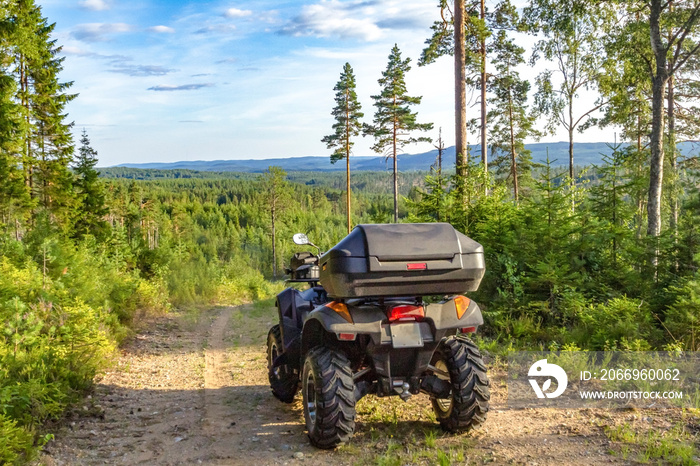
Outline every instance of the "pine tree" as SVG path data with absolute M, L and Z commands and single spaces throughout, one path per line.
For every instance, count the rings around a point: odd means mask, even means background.
M 487 79 L 486 62 L 488 48 L 487 40 L 491 34 L 489 23 L 491 19 L 486 9 L 485 0 L 456 0 L 452 8 L 447 0 L 440 0 L 438 5 L 440 9 L 440 20 L 435 22 L 431 27 L 433 34 L 426 42 L 426 47 L 422 52 L 419 67 L 435 62 L 441 56 L 450 55 L 454 57 L 455 81 L 455 95 L 456 167 L 459 176 L 464 176 L 468 165 L 467 126 L 472 123 L 467 121 L 466 88 L 470 87 L 481 90 L 480 98 L 481 112 L 480 127 L 482 164 L 486 172 L 488 164 L 486 153 L 486 125 L 487 121 L 486 104 L 486 83 Z M 507 0 L 499 2 L 498 9 L 504 4 L 509 4 Z
M 109 227 L 104 219 L 108 212 L 105 202 L 105 193 L 104 186 L 99 177 L 100 173 L 95 168 L 98 161 L 96 151 L 91 147 L 87 132 L 83 130 L 79 149 L 74 168 L 75 179 L 73 184 L 78 200 L 74 229 L 75 235 L 79 237 L 90 234 L 99 238 Z
M 333 125 L 334 133 L 323 138 L 322 142 L 326 143 L 328 149 L 336 149 L 331 156 L 331 163 L 335 163 L 340 160 L 345 159 L 347 176 L 346 180 L 347 218 L 348 233 L 352 230 L 351 217 L 350 159 L 353 143 L 350 138 L 360 135 L 362 126 L 360 120 L 364 115 L 361 111 L 361 106 L 357 99 L 355 78 L 352 67 L 346 63 L 341 74 L 340 79 L 334 88 L 336 92 L 335 100 L 336 104 L 332 112 L 337 122 Z
M 521 79 L 516 67 L 524 63 L 523 55 L 525 49 L 515 44 L 514 40 L 508 37 L 506 31 L 499 31 L 497 40 L 494 46 L 497 52 L 496 59 L 496 67 L 498 74 L 492 78 L 492 90 L 494 95 L 491 101 L 493 108 L 489 113 L 489 120 L 495 123 L 492 132 L 492 150 L 501 152 L 499 157 L 492 163 L 498 167 L 497 172 L 506 174 L 513 187 L 513 193 L 515 201 L 519 200 L 522 182 L 520 178 L 529 176 L 531 165 L 530 152 L 524 148 L 525 137 L 538 136 L 538 132 L 534 126 L 536 115 L 527 112 L 527 101 L 530 85 L 528 81 Z
M 375 138 L 375 145 L 371 148 L 376 152 L 384 154 L 387 160 L 391 157 L 393 164 L 394 222 L 398 222 L 398 154 L 405 145 L 420 142 L 431 142 L 429 137 L 414 137 L 410 134 L 415 131 L 428 131 L 433 128 L 433 123 L 417 123 L 417 113 L 411 111 L 411 106 L 420 104 L 422 97 L 412 97 L 407 95 L 405 75 L 410 69 L 410 58 L 403 60 L 397 44 L 392 49 L 387 67 L 378 81 L 381 87 L 381 94 L 372 96 L 376 109 L 372 126 L 366 124 L 365 133 L 370 134 Z

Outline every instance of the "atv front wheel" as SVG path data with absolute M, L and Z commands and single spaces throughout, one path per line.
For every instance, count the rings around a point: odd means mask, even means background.
M 435 352 L 431 363 L 437 370 L 433 372 L 438 378 L 450 382 L 451 388 L 449 398 L 439 398 L 431 397 L 433 408 L 437 419 L 444 430 L 451 432 L 465 431 L 480 426 L 485 420 L 489 406 L 490 392 L 489 388 L 490 384 L 482 357 L 476 345 L 464 335 L 459 335 L 444 338 Z
M 312 444 L 319 448 L 330 449 L 343 442 L 348 441 L 354 432 L 355 424 L 355 386 L 349 360 L 343 354 L 324 347 L 318 347 L 311 350 L 306 357 L 303 369 L 302 380 L 302 386 L 304 414 L 309 438 Z
M 273 395 L 280 400 L 286 403 L 292 403 L 299 387 L 299 379 L 298 374 L 287 364 L 283 364 L 273 368 L 275 361 L 283 352 L 282 336 L 279 325 L 274 325 L 268 333 L 267 350 L 268 376 Z

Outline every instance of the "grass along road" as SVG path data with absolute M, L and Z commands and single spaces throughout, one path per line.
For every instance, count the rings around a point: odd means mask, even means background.
M 697 415 L 654 411 L 554 410 L 506 410 L 505 367 L 491 360 L 492 409 L 482 430 L 456 436 L 444 434 L 435 422 L 428 396 L 415 396 L 406 403 L 397 398 L 382 399 L 369 395 L 359 402 L 356 434 L 351 442 L 334 451 L 321 451 L 309 446 L 304 427 L 300 396 L 291 406 L 277 401 L 271 394 L 267 380 L 265 350 L 267 332 L 277 315 L 272 301 L 252 305 L 176 313 L 150 321 L 123 350 L 113 370 L 99 379 L 93 394 L 67 416 L 55 432 L 55 440 L 49 444 L 40 462 L 49 465 L 100 464 L 205 464 L 216 465 L 259 464 L 376 464 L 381 465 L 432 464 L 627 464 L 637 462 L 696 464 L 700 424 Z

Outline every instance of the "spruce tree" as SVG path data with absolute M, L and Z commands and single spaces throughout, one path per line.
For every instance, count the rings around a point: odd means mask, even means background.
M 34 172 L 37 165 L 32 143 L 32 130 L 33 126 L 30 97 L 32 93 L 29 76 L 30 61 L 38 59 L 39 51 L 37 32 L 41 19 L 39 8 L 35 6 L 33 0 L 20 0 L 8 5 L 9 28 L 11 32 L 10 44 L 14 77 L 18 85 L 16 98 L 19 105 L 21 124 L 16 135 L 21 142 L 21 151 L 19 155 L 19 163 L 22 167 L 25 185 L 29 196 L 34 200 Z
M 99 178 L 100 173 L 95 168 L 98 161 L 96 152 L 91 146 L 87 133 L 84 129 L 80 141 L 80 145 L 74 168 L 75 179 L 73 184 L 78 200 L 74 229 L 75 235 L 79 237 L 90 234 L 99 238 L 109 227 L 104 219 L 108 212 L 105 202 L 105 192 L 103 183 Z
M 361 111 L 361 106 L 357 99 L 355 78 L 352 67 L 346 63 L 341 74 L 340 79 L 334 88 L 336 92 L 335 100 L 336 104 L 331 114 L 335 117 L 336 122 L 333 126 L 334 133 L 323 138 L 322 142 L 326 143 L 328 149 L 336 149 L 331 156 L 331 164 L 343 159 L 346 159 L 347 223 L 348 233 L 352 230 L 351 217 L 350 158 L 353 143 L 351 138 L 359 135 L 362 127 L 360 120 L 364 115 Z
M 558 302 L 567 289 L 575 289 L 581 278 L 580 269 L 584 259 L 575 257 L 574 252 L 585 235 L 585 229 L 575 223 L 576 218 L 571 210 L 573 191 L 567 188 L 567 184 L 561 182 L 564 176 L 553 172 L 549 156 L 541 177 L 533 182 L 532 195 L 523 203 L 522 212 L 527 228 L 521 232 L 521 246 L 525 254 L 528 273 L 523 281 L 531 295 L 540 302 L 546 302 L 548 311 L 540 317 L 547 320 L 560 311 Z
M 41 207 L 52 213 L 52 219 L 66 229 L 75 203 L 75 198 L 71 188 L 72 176 L 69 169 L 73 156 L 73 142 L 71 132 L 72 123 L 66 122 L 65 106 L 76 96 L 66 93 L 73 83 L 60 83 L 58 76 L 62 69 L 63 58 L 57 56 L 61 49 L 51 37 L 56 24 L 47 24 L 47 20 L 42 17 L 37 25 L 36 36 L 39 54 L 29 60 L 28 74 L 32 84 L 32 92 L 30 96 L 30 104 L 33 122 L 33 144 L 38 164 L 36 189 Z
M 417 123 L 417 113 L 411 111 L 411 106 L 420 104 L 422 97 L 412 97 L 407 94 L 405 75 L 410 69 L 410 58 L 402 59 L 400 49 L 395 45 L 392 49 L 387 67 L 378 81 L 381 87 L 381 91 L 379 95 L 372 96 L 376 110 L 374 117 L 373 124 L 365 126 L 365 133 L 373 136 L 376 142 L 372 148 L 375 152 L 382 153 L 386 159 L 393 158 L 394 222 L 398 222 L 398 173 L 397 158 L 398 154 L 405 145 L 420 142 L 431 142 L 430 137 L 412 137 L 411 133 L 417 131 L 429 131 L 433 128 L 433 123 Z
M 13 229 L 15 239 L 21 239 L 23 232 L 23 220 L 30 205 L 30 200 L 24 184 L 18 156 L 21 150 L 21 142 L 15 137 L 21 124 L 19 108 L 15 101 L 16 86 L 12 76 L 0 71 L 0 228 L 8 232 Z M 0 34 L 3 44 L 9 40 L 8 30 L 3 26 Z M 5 61 L 8 56 L 6 52 L 7 48 L 3 45 L 0 49 L 0 60 Z
M 4 5 L 6 18 L 0 31 L 6 56 L 3 60 L 8 74 L 15 82 L 12 139 L 14 147 L 10 154 L 16 159 L 15 166 L 22 168 L 26 194 L 31 200 L 32 206 L 41 206 L 54 222 L 65 230 L 68 226 L 74 202 L 71 185 L 72 177 L 69 168 L 73 152 L 72 137 L 70 133 L 71 124 L 66 123 L 65 105 L 76 96 L 66 93 L 72 83 L 60 83 L 58 77 L 61 70 L 63 58 L 56 57 L 61 49 L 51 37 L 56 24 L 49 24 L 42 15 L 41 8 L 32 0 L 19 0 Z M 33 208 L 34 216 L 39 212 Z

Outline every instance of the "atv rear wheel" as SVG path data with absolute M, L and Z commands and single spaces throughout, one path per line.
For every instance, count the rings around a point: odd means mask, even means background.
M 293 370 L 288 364 L 283 364 L 277 367 L 273 367 L 275 361 L 283 352 L 282 336 L 279 325 L 274 325 L 268 333 L 267 350 L 268 376 L 273 395 L 280 400 L 286 403 L 292 403 L 299 387 L 299 380 L 298 373 Z
M 433 357 L 431 363 L 437 370 L 433 373 L 439 378 L 451 383 L 450 397 L 444 398 L 431 397 L 433 408 L 437 419 L 444 430 L 451 432 L 465 431 L 480 426 L 485 420 L 489 405 L 490 393 L 486 367 L 477 346 L 463 334 L 444 338 L 441 342 Z
M 343 442 L 348 441 L 354 432 L 355 424 L 355 386 L 349 360 L 342 353 L 323 347 L 318 347 L 311 350 L 306 357 L 302 375 L 302 387 L 304 414 L 309 438 L 314 446 L 324 449 L 331 449 Z

